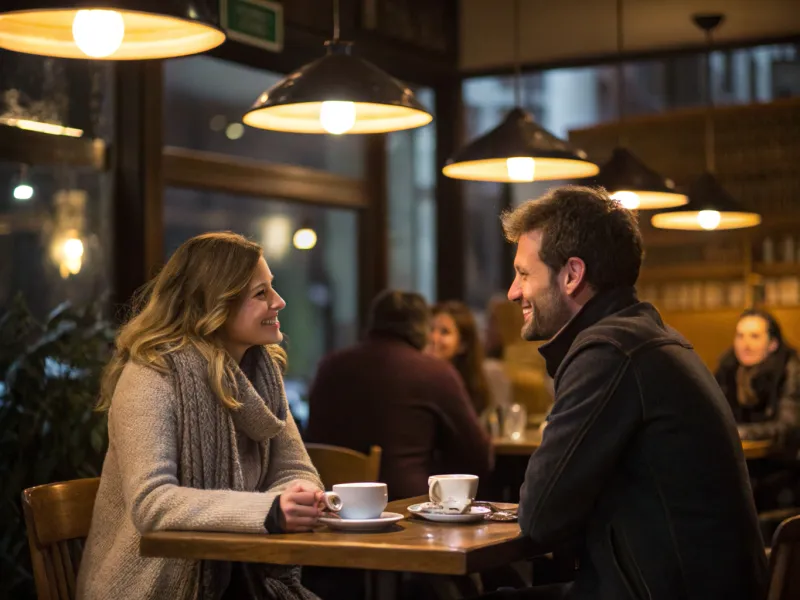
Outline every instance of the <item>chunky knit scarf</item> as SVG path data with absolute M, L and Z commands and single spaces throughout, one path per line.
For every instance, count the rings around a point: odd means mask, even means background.
M 186 349 L 170 355 L 180 410 L 178 416 L 179 454 L 178 477 L 181 485 L 201 489 L 225 489 L 245 491 L 242 471 L 237 444 L 237 429 L 261 445 L 262 475 L 267 472 L 268 460 L 267 441 L 279 433 L 285 425 L 285 398 L 281 375 L 276 364 L 265 348 L 257 347 L 247 352 L 240 368 L 236 369 L 237 400 L 243 405 L 234 412 L 223 407 L 208 384 L 207 362 L 196 349 Z M 244 563 L 233 569 L 232 563 L 213 561 L 176 561 L 184 568 L 182 593 L 171 599 L 216 600 L 221 597 L 221 589 L 232 576 L 238 580 L 232 584 L 238 590 L 246 590 L 248 598 L 271 600 L 312 600 L 317 597 L 301 586 L 299 567 Z

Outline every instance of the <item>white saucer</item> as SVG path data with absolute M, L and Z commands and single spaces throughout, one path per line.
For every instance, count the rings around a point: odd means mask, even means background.
M 469 511 L 463 514 L 452 514 L 423 512 L 422 508 L 424 504 L 414 504 L 408 507 L 408 511 L 414 515 L 434 522 L 453 523 L 464 523 L 481 521 L 492 512 L 489 508 L 478 506 L 474 506 L 470 507 Z
M 333 517 L 323 517 L 319 519 L 319 522 L 324 524 L 333 530 L 350 531 L 374 531 L 383 529 L 405 518 L 402 514 L 391 512 L 383 512 L 379 518 L 371 519 L 345 519 Z

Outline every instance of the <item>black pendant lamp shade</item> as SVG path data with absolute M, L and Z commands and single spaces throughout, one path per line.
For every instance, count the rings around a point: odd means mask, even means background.
M 688 192 L 689 202 L 686 206 L 659 213 L 653 216 L 651 221 L 653 226 L 664 229 L 695 230 L 718 230 L 743 228 L 757 226 L 761 221 L 760 215 L 746 210 L 725 190 L 713 174 L 706 172 L 695 180 Z
M 449 159 L 443 169 L 443 174 L 451 178 L 477 181 L 514 182 L 581 178 L 598 174 L 599 167 L 587 159 L 583 151 L 573 149 L 568 143 L 558 138 L 537 124 L 529 113 L 518 107 L 511 110 L 500 125 L 486 134 L 474 140 Z
M 626 147 L 615 148 L 609 161 L 601 167 L 599 174 L 588 184 L 605 188 L 613 198 L 625 207 L 631 210 L 675 207 L 685 205 L 688 201 L 687 196 L 676 191 L 674 183 L 647 166 L 631 152 Z
M 0 6 L 0 48 L 25 53 L 64 58 L 124 60 L 160 59 L 183 56 L 204 52 L 220 45 L 226 40 L 219 24 L 219 0 L 5 0 Z
M 434 118 L 419 102 L 410 88 L 374 65 L 351 54 L 349 42 L 331 41 L 326 43 L 327 49 L 326 55 L 292 73 L 262 94 L 243 120 L 249 126 L 278 131 L 301 133 L 366 134 L 396 131 L 419 127 L 428 124 Z

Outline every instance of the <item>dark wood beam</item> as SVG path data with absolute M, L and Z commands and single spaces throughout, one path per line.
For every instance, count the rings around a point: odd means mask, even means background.
M 369 204 L 366 210 L 359 214 L 358 230 L 359 234 L 358 246 L 359 266 L 359 319 L 362 329 L 365 325 L 369 307 L 374 297 L 388 286 L 388 241 L 389 235 L 388 226 L 388 211 L 386 135 L 373 135 L 367 137 L 366 167 Z
M 369 205 L 367 185 L 361 181 L 304 167 L 271 163 L 213 153 L 166 146 L 163 156 L 163 168 L 165 184 L 173 186 L 199 188 L 231 193 L 291 200 L 319 204 L 323 206 L 363 209 Z
M 118 309 L 127 304 L 137 289 L 154 276 L 163 262 L 163 181 L 162 174 L 163 118 L 162 64 L 159 60 L 115 64 L 115 145 L 112 157 L 115 173 L 115 188 L 114 192 L 113 305 Z

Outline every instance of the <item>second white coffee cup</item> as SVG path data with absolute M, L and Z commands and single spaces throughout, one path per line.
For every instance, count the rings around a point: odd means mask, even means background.
M 388 490 L 386 484 L 366 482 L 367 483 L 358 483 L 338 484 L 333 486 L 333 491 L 325 493 L 323 500 L 328 510 L 339 513 L 343 519 L 374 519 L 380 517 L 388 502 Z
M 457 475 L 437 475 L 429 477 L 429 495 L 430 501 L 444 505 L 448 509 L 454 509 L 461 513 L 470 505 L 477 495 L 479 477 L 475 475 L 459 474 Z

